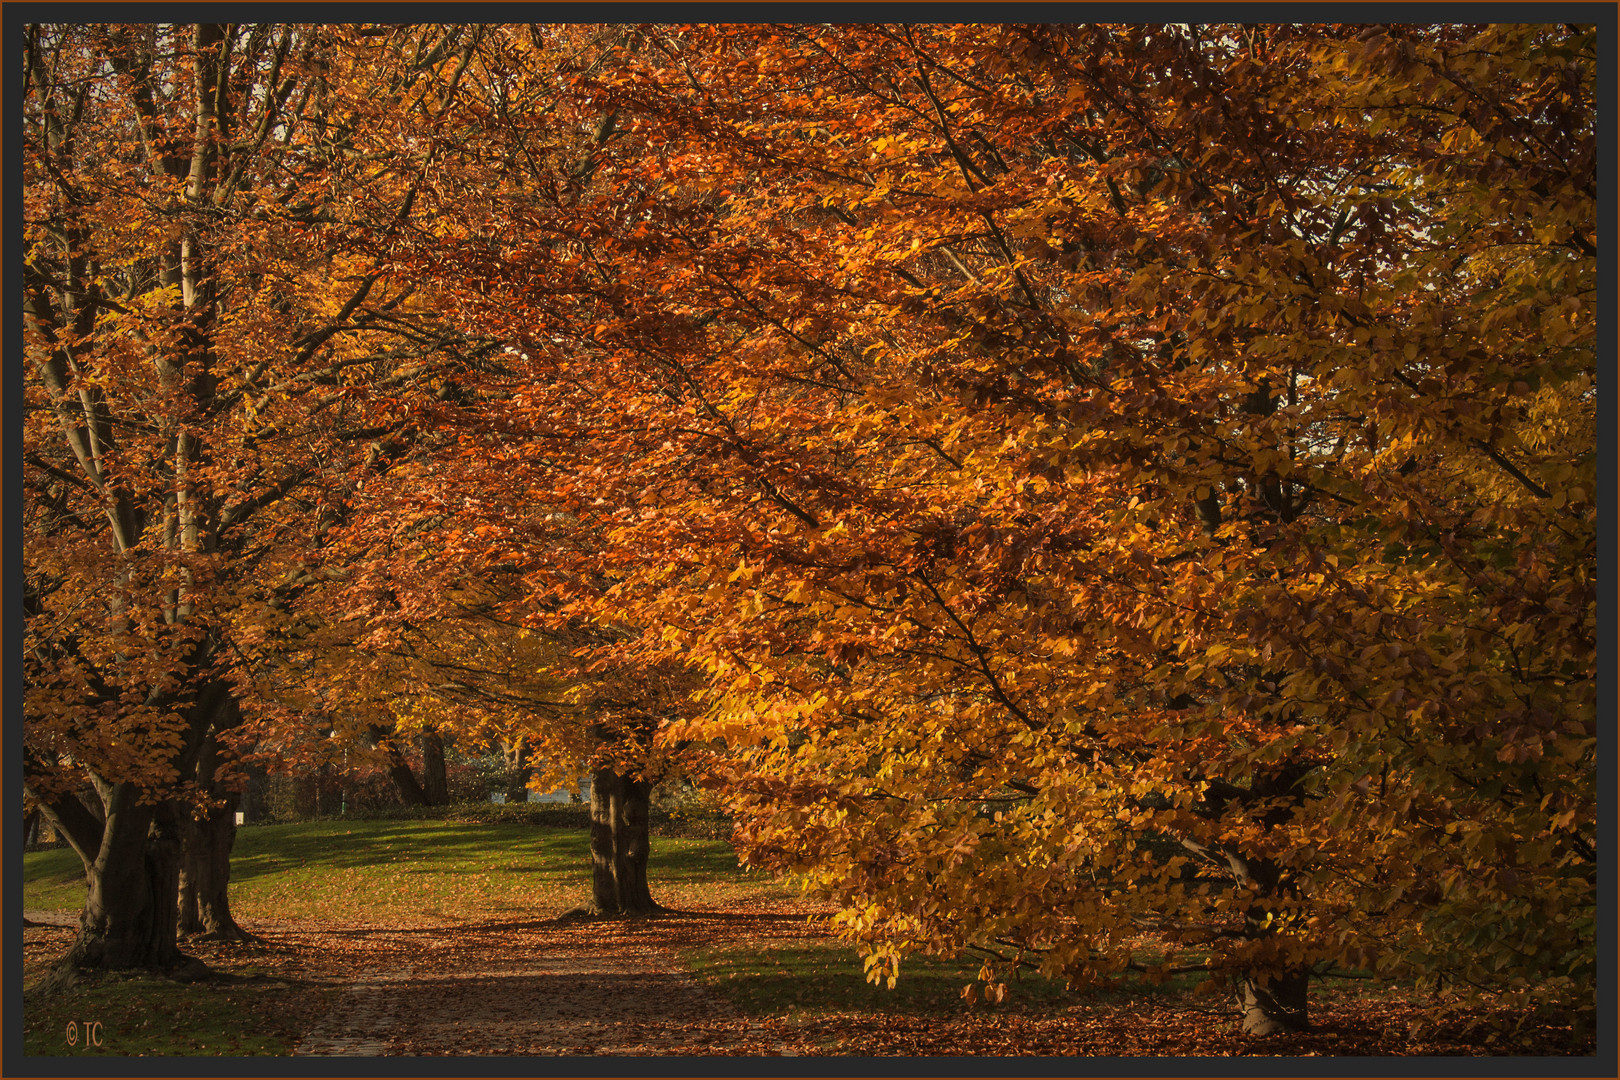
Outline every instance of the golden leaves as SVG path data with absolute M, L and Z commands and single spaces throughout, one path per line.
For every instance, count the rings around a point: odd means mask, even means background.
M 456 516 L 437 534 L 377 530 L 358 558 L 376 585 L 364 617 L 405 624 L 395 583 L 429 593 L 435 562 L 528 574 L 505 608 L 579 640 L 577 703 L 679 685 L 660 702 L 671 738 L 723 740 L 707 762 L 745 818 L 749 856 L 803 873 L 838 898 L 877 978 L 894 978 L 903 952 L 1005 941 L 1046 950 L 1051 973 L 1091 973 L 1123 961 L 1122 930 L 1145 918 L 1207 948 L 1213 971 L 1379 957 L 1389 968 L 1495 976 L 1507 950 L 1480 941 L 1479 926 L 1518 901 L 1483 868 L 1513 843 L 1519 884 L 1557 880 L 1573 908 L 1591 900 L 1580 846 L 1593 804 L 1585 723 L 1592 711 L 1595 424 L 1590 186 L 1584 183 L 1585 69 L 1567 90 L 1539 52 L 1548 33 L 1420 27 L 1354 41 L 1328 27 L 1271 35 L 1265 64 L 1238 30 L 1188 49 L 1173 31 L 1058 26 L 1027 30 L 1029 51 L 1005 62 L 986 28 L 726 28 L 672 43 L 667 78 L 632 64 L 580 79 L 529 132 L 471 109 L 441 136 L 431 224 L 387 231 L 378 168 L 363 167 L 374 226 L 324 230 L 339 252 L 307 263 L 295 245 L 268 262 L 235 340 L 306 341 L 267 313 L 286 305 L 320 332 L 353 295 L 329 285 L 386 264 L 466 324 L 440 341 L 458 358 L 484 340 L 521 343 L 467 365 L 455 409 L 448 381 L 393 365 L 381 306 L 333 332 L 331 381 L 353 392 L 393 379 L 383 414 L 440 426 L 434 467 L 394 473 L 376 521 L 415 500 Z M 658 138 L 581 142 L 600 93 Z M 1525 955 L 1587 949 L 1583 930 L 1512 923 Z M 493 160 L 534 173 L 522 199 L 483 200 Z M 884 65 L 952 84 L 938 101 L 923 80 L 882 82 Z M 1545 962 L 1501 965 L 1529 983 Z M 1363 913 L 1389 908 L 1376 940 Z

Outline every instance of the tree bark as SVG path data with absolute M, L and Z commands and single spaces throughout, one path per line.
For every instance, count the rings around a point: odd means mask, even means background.
M 206 966 L 180 951 L 177 944 L 184 808 L 171 798 L 154 798 L 151 790 L 130 782 L 109 783 L 91 775 L 105 812 L 94 815 L 79 798 L 69 795 L 43 801 L 42 809 L 81 857 L 86 872 L 87 894 L 78 936 L 44 986 L 48 989 L 71 984 L 81 969 L 138 968 L 170 971 L 184 967 L 206 974 Z M 221 681 L 206 682 L 187 711 L 189 722 L 184 742 L 173 760 L 179 775 L 193 774 L 206 737 L 216 723 L 225 722 L 236 704 L 230 687 Z M 191 665 L 195 671 L 201 664 L 195 656 Z
M 230 856 L 236 832 L 235 817 L 236 800 L 233 796 L 200 818 L 186 816 L 183 827 L 184 855 L 179 882 L 179 934 L 205 940 L 226 941 L 246 941 L 254 938 L 234 921 L 228 898 L 228 884 L 230 876 Z
M 1242 971 L 1237 980 L 1237 995 L 1246 1034 L 1260 1036 L 1308 1030 L 1309 966 L 1296 965 L 1288 968 Z M 1253 901 L 1245 911 L 1244 937 L 1253 942 L 1277 934 L 1286 921 L 1278 916 L 1289 896 L 1297 897 L 1297 886 L 1291 874 L 1274 859 L 1250 856 L 1232 848 L 1207 845 L 1183 836 L 1182 845 L 1202 858 L 1223 860 L 1238 888 L 1252 891 Z M 1298 783 L 1309 771 L 1308 765 L 1290 761 L 1256 773 L 1248 790 L 1219 780 L 1209 782 L 1205 801 L 1198 811 L 1207 818 L 1218 819 L 1229 802 L 1262 799 L 1274 804 L 1259 820 L 1268 830 L 1288 820 L 1294 812 L 1292 803 L 1299 799 Z
M 390 743 L 386 750 L 389 763 L 389 774 L 406 806 L 428 806 L 427 796 L 398 747 Z M 374 743 L 380 742 L 384 736 L 383 728 L 373 725 L 368 731 Z
M 425 806 L 429 803 L 422 787 L 402 755 L 395 749 L 389 752 L 389 772 L 406 806 Z
M 181 856 L 178 816 L 171 801 L 141 802 L 142 790 L 129 782 L 111 785 L 105 825 L 99 825 L 76 799 L 59 799 L 45 804 L 45 812 L 85 861 L 88 890 L 77 939 L 58 965 L 52 984 L 71 982 L 80 969 L 135 968 L 172 970 L 195 962 L 177 948 L 177 898 Z
M 444 746 L 441 734 L 435 730 L 426 729 L 421 733 L 419 741 L 423 756 L 423 774 L 422 789 L 427 805 L 436 806 L 446 805 L 449 801 Z
M 521 738 L 507 750 L 507 759 L 509 770 L 506 794 L 506 802 L 511 803 L 526 803 L 528 798 L 528 783 L 534 770 L 529 758 L 529 746 L 527 740 Z
M 1244 972 L 1238 983 L 1239 1002 L 1243 1012 L 1243 1029 L 1246 1034 L 1261 1036 L 1305 1031 L 1308 1027 L 1309 969 L 1296 966 L 1279 971 Z M 1247 910 L 1244 935 L 1254 941 L 1277 932 L 1272 902 L 1280 898 L 1287 886 L 1281 865 L 1269 859 L 1247 859 L 1228 854 L 1228 860 L 1239 873 L 1240 884 L 1257 887 L 1257 902 Z
M 196 779 L 200 792 L 216 804 L 201 814 L 181 813 L 183 856 L 179 886 L 178 932 L 183 936 L 198 936 L 207 940 L 247 941 L 254 938 L 236 923 L 229 908 L 228 893 L 231 854 L 236 833 L 235 812 L 237 792 L 226 790 L 218 779 L 220 756 L 216 732 L 240 721 L 240 711 L 233 696 L 221 709 L 197 759 Z
M 593 772 L 591 796 L 592 915 L 641 916 L 663 910 L 650 896 L 647 867 L 650 848 L 649 817 L 651 782 L 626 776 L 609 768 L 599 768 Z
M 1308 996 L 1309 972 L 1295 969 L 1276 976 L 1246 975 L 1239 980 L 1240 1003 L 1243 1010 L 1243 1031 L 1247 1034 L 1259 1036 L 1305 1031 L 1308 1027 Z

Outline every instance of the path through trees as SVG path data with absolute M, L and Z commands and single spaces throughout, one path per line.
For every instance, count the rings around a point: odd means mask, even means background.
M 1258 1042 L 1241 1036 L 1235 1025 L 1209 1025 L 1210 999 L 1182 993 L 1131 992 L 1039 1003 L 1022 987 L 1003 1005 L 920 1010 L 895 1001 L 876 1008 L 852 998 L 820 1010 L 808 1001 L 773 1015 L 749 1015 L 714 984 L 705 984 L 684 969 L 683 952 L 750 941 L 785 955 L 828 932 L 805 921 L 806 907 L 781 901 L 735 904 L 720 910 L 667 913 L 651 919 L 598 921 L 548 918 L 405 924 L 245 919 L 258 944 L 202 944 L 198 955 L 221 969 L 250 955 L 252 968 L 296 986 L 297 1005 L 283 1020 L 296 1029 L 287 1050 L 301 1056 L 442 1056 L 889 1055 L 1078 1056 L 1483 1054 L 1494 1050 L 1463 1022 L 1413 1037 L 1410 1025 L 1425 1012 L 1422 997 L 1367 997 L 1355 986 L 1312 991 L 1317 1000 L 1312 1031 Z M 44 960 L 70 941 L 77 913 L 31 911 L 24 953 Z

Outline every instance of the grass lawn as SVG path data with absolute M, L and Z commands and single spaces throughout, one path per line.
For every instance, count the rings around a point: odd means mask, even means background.
M 432 821 L 329 821 L 239 828 L 232 859 L 230 892 L 233 911 L 239 918 L 306 918 L 333 921 L 449 923 L 515 916 L 549 917 L 590 899 L 589 840 L 585 831 L 554 829 L 525 824 Z M 653 837 L 648 873 L 659 902 L 674 908 L 719 906 L 739 899 L 784 894 L 770 881 L 741 872 L 730 846 L 723 841 Z M 84 902 L 83 870 L 77 855 L 67 849 L 26 853 L 24 867 L 25 908 L 76 909 Z
M 323 1011 L 331 992 L 268 976 L 236 976 L 240 981 L 185 984 L 159 977 L 102 975 L 48 1000 L 25 1002 L 23 1053 L 33 1056 L 137 1056 L 160 1055 L 233 1056 L 286 1055 L 294 1050 L 310 1017 Z M 222 972 L 243 966 L 227 962 L 215 964 Z

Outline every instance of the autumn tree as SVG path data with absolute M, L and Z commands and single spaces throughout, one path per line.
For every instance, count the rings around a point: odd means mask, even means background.
M 414 464 L 370 485 L 345 542 L 354 549 L 355 575 L 332 590 L 328 601 L 345 609 L 356 628 L 341 649 L 320 646 L 327 711 L 336 728 L 374 714 L 376 697 L 386 698 L 395 737 L 429 724 L 469 745 L 492 743 L 513 747 L 524 776 L 510 787 L 514 798 L 525 794 L 530 782 L 547 787 L 588 773 L 591 779 L 592 897 L 577 913 L 599 916 L 644 915 L 659 911 L 648 877 L 651 788 L 675 766 L 669 752 L 653 744 L 661 720 L 678 714 L 691 684 L 676 670 L 576 658 L 626 634 L 625 628 L 588 627 L 521 583 L 527 573 L 544 575 L 553 567 L 535 552 L 544 537 L 573 544 L 581 539 L 573 524 L 552 525 L 549 513 L 509 502 L 491 508 L 467 531 L 468 508 L 446 513 L 446 495 L 504 483 L 498 456 L 465 457 L 459 444 L 431 453 L 425 450 Z
M 540 564 L 530 582 L 575 618 L 624 629 L 595 652 L 600 662 L 702 670 L 705 712 L 664 726 L 665 738 L 726 743 L 711 775 L 729 791 L 749 858 L 810 875 L 882 978 L 910 951 L 983 950 L 987 993 L 1020 963 L 1087 985 L 1136 967 L 1131 938 L 1147 928 L 1173 946 L 1158 974 L 1191 967 L 1230 981 L 1253 1034 L 1305 1026 L 1308 980 L 1359 966 L 1533 1009 L 1591 1013 L 1595 879 L 1594 36 L 1583 27 L 650 27 L 633 30 L 607 62 L 577 69 L 540 131 L 521 114 L 490 113 L 485 145 L 511 169 L 477 201 L 445 209 L 444 241 L 417 265 L 460 293 L 467 315 L 510 344 L 510 391 L 477 429 L 492 466 L 472 514 Z M 496 491 L 522 491 L 572 524 L 550 536 L 513 527 Z
M 577 776 L 586 750 L 586 712 L 558 671 L 568 651 L 551 637 L 531 633 L 507 608 L 523 594 L 501 595 L 499 574 L 434 575 L 407 582 L 397 568 L 388 577 L 387 595 L 377 595 L 383 554 L 371 548 L 368 567 L 333 585 L 323 605 L 347 614 L 332 631 L 311 637 L 293 662 L 308 665 L 307 683 L 320 688 L 318 707 L 330 725 L 329 740 L 359 756 L 381 756 L 407 805 L 442 805 L 447 801 L 443 748 L 448 742 L 471 748 L 503 746 L 521 774 L 508 780 L 511 800 L 523 801 L 530 781 L 553 786 Z M 413 512 L 375 490 L 360 516 L 394 528 L 413 521 Z M 417 531 L 411 561 L 421 563 L 431 557 L 433 537 Z M 402 749 L 412 743 L 425 746 L 420 779 L 406 760 Z M 401 594 L 414 593 L 422 602 L 401 604 Z
M 585 489 L 556 492 L 525 486 L 537 415 L 546 407 L 534 397 L 531 323 L 513 331 L 513 318 L 488 319 L 490 264 L 502 275 L 524 275 L 522 249 L 551 252 L 567 241 L 552 229 L 552 216 L 587 220 L 603 211 L 593 192 L 600 156 L 617 138 L 613 116 L 578 106 L 571 89 L 580 76 L 613 63 L 628 34 L 616 27 L 478 27 L 457 77 L 460 93 L 436 124 L 434 177 L 422 188 L 422 206 L 435 225 L 390 239 L 388 259 L 442 297 L 466 331 L 504 343 L 477 375 L 411 413 L 422 438 L 367 483 L 343 542 L 353 577 L 331 593 L 335 604 L 368 628 L 361 649 L 382 664 L 409 652 L 443 673 L 449 661 L 464 668 L 446 699 L 481 702 L 472 717 L 482 731 L 497 713 L 486 675 L 502 669 L 487 652 L 455 661 L 442 634 L 493 617 L 530 634 L 528 649 L 549 655 L 544 675 L 564 691 L 522 716 L 523 704 L 513 701 L 504 738 L 546 747 L 548 758 L 586 763 L 592 774 L 593 914 L 644 914 L 658 909 L 647 880 L 650 790 L 667 766 L 667 754 L 652 745 L 656 729 L 690 703 L 682 664 L 571 654 L 633 640 L 640 632 L 633 623 L 604 621 L 573 605 L 580 594 L 596 594 L 611 581 L 595 559 L 605 545 L 599 513 L 579 513 Z M 404 28 L 377 29 L 385 41 L 409 32 Z M 465 620 L 469 602 L 482 613 Z
M 409 427 L 376 397 L 413 391 L 434 371 L 472 361 L 477 345 L 434 326 L 377 254 L 355 255 L 357 236 L 374 243 L 407 226 L 431 151 L 418 152 L 413 168 L 382 174 L 358 149 L 376 119 L 374 78 L 401 95 L 443 59 L 403 53 L 367 56 L 340 27 L 165 25 L 28 26 L 23 39 L 25 200 L 23 290 L 27 368 L 24 444 L 26 609 L 25 784 L 84 861 L 89 891 L 79 936 L 62 967 L 168 967 L 184 961 L 176 946 L 183 834 L 199 839 L 186 872 L 187 916 L 200 929 L 231 933 L 224 878 L 234 820 L 209 768 L 228 758 L 260 652 L 278 631 L 277 601 L 316 563 L 322 538 L 344 515 L 344 496 L 380 447 Z M 86 781 L 98 791 L 105 813 L 96 816 L 71 796 Z M 407 108 L 386 116 L 396 129 L 415 122 Z

